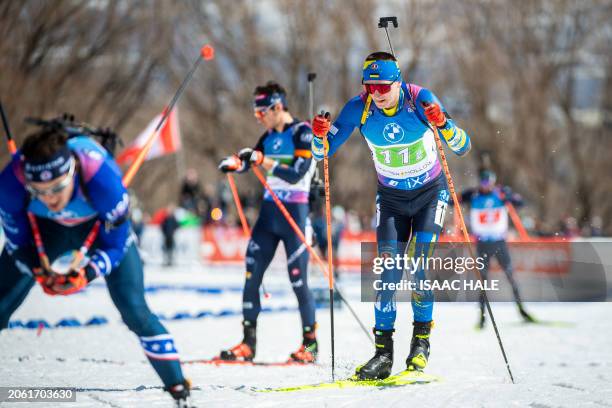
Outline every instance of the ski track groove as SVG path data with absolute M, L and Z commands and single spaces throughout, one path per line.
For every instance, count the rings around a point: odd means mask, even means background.
M 551 385 L 555 386 L 573 390 L 582 391 L 580 392 L 585 392 L 587 391 L 583 388 L 577 387 L 570 384 L 564 383 L 554 383 Z
M 532 403 L 528 405 L 530 406 L 528 407 L 533 408 L 556 408 L 552 406 L 540 403 Z
M 86 395 L 90 398 L 107 406 L 109 406 L 113 408 L 122 408 L 121 406 L 109 401 L 103 399 L 96 395 L 91 393 L 87 393 Z

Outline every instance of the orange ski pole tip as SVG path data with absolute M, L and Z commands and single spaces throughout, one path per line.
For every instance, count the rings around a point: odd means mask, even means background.
M 214 48 L 210 44 L 206 44 L 201 48 L 200 53 L 204 60 L 210 60 L 214 59 Z
M 14 140 L 10 139 L 8 142 L 9 153 L 13 155 L 14 154 L 16 153 L 17 149 L 16 145 Z

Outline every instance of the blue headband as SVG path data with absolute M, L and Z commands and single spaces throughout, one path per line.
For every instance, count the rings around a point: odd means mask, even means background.
M 59 177 L 68 173 L 72 164 L 73 160 L 71 153 L 68 147 L 66 146 L 55 154 L 50 158 L 43 161 L 32 161 L 24 160 L 24 171 L 25 177 L 28 182 L 45 182 Z
M 255 95 L 253 106 L 255 108 L 268 108 L 276 104 L 281 103 L 286 107 L 286 100 L 284 95 L 276 92 L 270 94 L 261 94 Z
M 394 82 L 400 80 L 401 76 L 401 72 L 398 64 L 396 61 L 388 60 L 377 60 L 373 61 L 365 61 L 363 68 L 363 82 L 377 80 Z

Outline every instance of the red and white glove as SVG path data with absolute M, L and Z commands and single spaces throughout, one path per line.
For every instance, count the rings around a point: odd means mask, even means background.
M 55 279 L 56 274 L 45 269 L 39 267 L 32 269 L 35 281 L 40 284 L 44 292 L 50 295 L 55 295 L 58 294 L 51 290 Z
M 424 112 L 428 122 L 434 125 L 439 128 L 444 127 L 446 123 L 446 117 L 444 113 L 441 109 L 439 105 L 435 103 L 431 103 L 423 102 L 422 105 L 424 109 Z
M 59 295 L 69 295 L 79 291 L 85 287 L 92 280 L 96 277 L 95 271 L 88 266 L 77 271 L 73 271 L 65 275 L 38 269 L 34 271 L 35 280 L 41 285 L 44 292 L 52 296 Z
M 312 130 L 315 137 L 312 139 L 311 146 L 312 155 L 316 162 L 324 159 L 325 153 L 329 151 L 329 142 L 325 137 L 329 132 L 331 125 L 330 115 L 329 112 L 323 114 L 323 112 L 313 119 L 312 124 Z
M 90 281 L 87 276 L 87 267 L 77 270 L 79 271 L 73 271 L 66 275 L 58 275 L 53 284 L 51 288 L 54 292 L 60 295 L 69 295 L 79 291 L 85 287 Z

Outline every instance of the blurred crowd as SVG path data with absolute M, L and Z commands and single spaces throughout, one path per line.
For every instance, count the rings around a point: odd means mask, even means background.
M 175 246 L 175 233 L 182 226 L 194 225 L 203 226 L 212 225 L 234 227 L 240 227 L 240 222 L 229 186 L 223 178 L 216 185 L 210 184 L 203 186 L 195 169 L 188 169 L 179 190 L 177 200 L 151 215 L 144 212 L 137 197 L 132 194 L 132 208 L 131 217 L 135 232 L 140 239 L 145 223 L 159 224 L 164 237 L 163 246 L 166 265 L 172 265 Z M 555 225 L 541 222 L 531 215 L 527 209 L 521 218 L 527 231 L 533 237 L 599 237 L 603 235 L 602 231 L 603 221 L 600 216 L 594 216 L 589 224 L 581 226 L 574 217 L 566 216 Z M 375 230 L 376 216 L 374 209 L 369 213 L 347 209 L 340 205 L 335 205 L 332 210 L 332 243 L 334 252 L 337 251 L 342 233 L 358 234 L 362 232 Z M 327 249 L 327 239 L 324 203 L 320 199 L 311 202 L 311 213 L 310 217 L 315 244 L 324 255 Z M 252 226 L 256 219 L 261 201 L 261 190 L 250 193 L 241 193 L 240 198 L 247 221 Z M 453 229 L 452 217 L 448 215 L 446 233 L 452 233 Z

